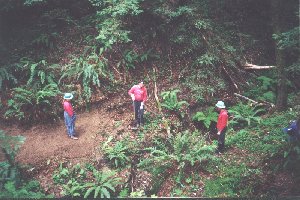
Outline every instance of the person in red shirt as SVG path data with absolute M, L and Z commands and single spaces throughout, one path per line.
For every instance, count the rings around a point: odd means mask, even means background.
M 144 112 L 144 106 L 147 99 L 147 91 L 142 81 L 137 85 L 134 85 L 128 92 L 128 93 L 131 97 L 133 102 L 134 111 L 135 115 L 135 125 L 134 129 L 135 129 L 144 124 L 144 120 L 143 116 Z
M 73 95 L 70 93 L 65 93 L 64 98 L 63 104 L 64 110 L 64 114 L 65 124 L 67 129 L 67 133 L 70 138 L 76 140 L 79 138 L 75 137 L 75 123 L 76 117 L 72 107 L 71 100 L 73 99 Z
M 219 114 L 217 123 L 218 147 L 216 151 L 216 153 L 221 153 L 224 151 L 225 143 L 225 134 L 227 129 L 228 117 L 228 113 L 226 109 L 225 111 L 225 105 L 223 101 L 218 101 L 216 105 L 215 105 Z

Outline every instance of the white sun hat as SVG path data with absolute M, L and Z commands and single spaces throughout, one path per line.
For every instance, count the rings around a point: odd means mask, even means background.
M 223 101 L 218 101 L 216 105 L 215 106 L 219 108 L 225 108 L 226 107 Z
M 65 93 L 64 95 L 64 99 L 69 100 L 73 99 L 73 94 L 71 93 Z

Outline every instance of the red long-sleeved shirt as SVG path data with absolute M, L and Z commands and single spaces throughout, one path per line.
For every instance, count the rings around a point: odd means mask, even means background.
M 141 101 L 145 102 L 147 99 L 147 91 L 145 87 L 140 88 L 139 85 L 134 85 L 128 92 L 129 95 L 134 94 L 135 100 L 137 101 Z
M 228 118 L 228 114 L 227 110 L 223 109 L 220 111 L 219 117 L 218 115 L 217 128 L 219 132 L 220 130 L 220 132 L 227 126 Z
M 72 117 L 74 113 L 73 110 L 71 103 L 69 101 L 65 101 L 63 102 L 64 110 L 65 111 L 69 114 L 70 117 Z

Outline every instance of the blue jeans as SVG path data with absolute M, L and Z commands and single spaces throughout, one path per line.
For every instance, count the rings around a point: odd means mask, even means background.
M 66 128 L 67 128 L 67 132 L 68 136 L 75 136 L 75 123 L 76 117 L 74 113 L 72 117 L 68 116 L 70 115 L 65 111 L 64 112 L 64 116 Z

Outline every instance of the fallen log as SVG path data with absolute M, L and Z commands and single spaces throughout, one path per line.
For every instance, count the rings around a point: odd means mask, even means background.
M 259 70 L 266 69 L 271 69 L 277 67 L 275 66 L 262 66 L 251 64 L 246 62 L 243 66 L 245 70 L 246 68 L 246 70 L 253 69 Z
M 255 104 L 260 105 L 271 105 L 269 106 L 274 107 L 276 106 L 272 103 L 265 101 L 263 101 L 259 102 L 249 98 L 240 94 L 236 93 L 234 93 L 234 95 L 241 98 L 249 101 Z

